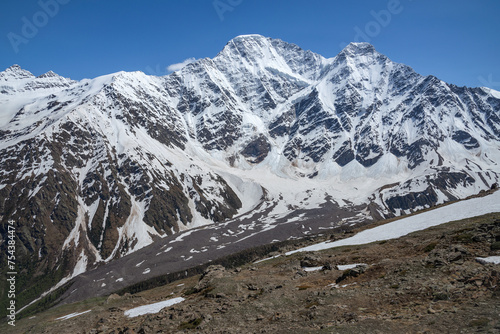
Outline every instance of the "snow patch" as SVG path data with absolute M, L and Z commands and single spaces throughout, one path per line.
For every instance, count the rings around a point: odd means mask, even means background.
M 303 270 L 307 272 L 321 271 L 320 270 L 324 267 L 322 266 L 319 266 L 315 267 L 303 267 Z
M 186 299 L 180 297 L 171 299 L 151 304 L 145 305 L 124 311 L 124 315 L 130 318 L 139 316 L 141 315 L 158 313 L 160 311 L 164 308 L 180 303 Z
M 280 257 L 280 255 L 276 255 L 271 257 L 270 257 L 256 261 L 253 263 L 255 264 L 270 260 L 275 258 Z
M 480 257 L 476 258 L 478 262 L 482 263 L 483 264 L 490 264 L 488 263 L 496 264 L 500 264 L 500 256 L 492 256 L 483 258 Z
M 327 249 L 342 246 L 348 246 L 366 244 L 378 241 L 394 239 L 411 233 L 452 221 L 464 219 L 482 215 L 494 212 L 500 212 L 500 190 L 483 198 L 475 198 L 455 203 L 429 211 L 379 226 L 361 232 L 352 237 L 332 242 L 324 242 L 295 250 L 286 253 L 287 256 L 298 252 L 315 251 Z
M 189 230 L 189 231 L 182 233 L 177 237 L 173 240 L 169 242 L 169 244 L 171 243 L 178 242 L 182 242 L 184 237 L 188 236 L 194 232 L 196 230 Z
M 339 265 L 337 265 L 338 270 L 342 270 L 341 271 L 355 268 L 356 267 L 361 265 L 362 266 L 367 265 L 363 263 L 358 263 L 356 264 Z
M 73 313 L 54 319 L 57 320 L 65 320 L 81 315 L 92 311 L 90 310 L 86 310 L 88 311 L 78 312 Z

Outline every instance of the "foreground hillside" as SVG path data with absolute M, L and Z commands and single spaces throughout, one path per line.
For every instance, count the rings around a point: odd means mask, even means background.
M 500 255 L 500 212 L 439 225 L 395 239 L 380 241 L 364 245 L 344 246 L 313 252 L 298 252 L 288 256 L 283 255 L 291 250 L 290 245 L 269 256 L 281 256 L 233 268 L 219 266 L 210 266 L 203 274 L 133 294 L 112 295 L 52 309 L 28 319 L 19 320 L 14 331 L 4 326 L 0 330 L 16 333 L 190 333 L 369 333 L 432 333 L 441 332 L 464 333 L 478 332 L 493 333 L 500 331 L 500 266 L 480 259 Z M 146 314 L 137 307 L 166 300 L 179 303 L 154 311 L 152 305 L 145 309 L 156 313 Z M 348 237 L 353 233 L 330 233 L 322 238 L 337 239 Z

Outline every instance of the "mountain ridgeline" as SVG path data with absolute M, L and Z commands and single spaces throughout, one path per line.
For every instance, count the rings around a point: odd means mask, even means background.
M 326 204 L 352 211 L 359 219 L 379 219 L 403 214 L 474 194 L 498 182 L 500 167 L 500 92 L 485 88 L 456 87 L 431 76 L 421 76 L 406 65 L 395 63 L 366 43 L 351 43 L 335 57 L 328 59 L 290 43 L 257 35 L 245 35 L 232 39 L 216 57 L 201 59 L 167 76 L 148 76 L 141 72 L 120 72 L 92 79 L 74 81 L 50 72 L 37 77 L 16 65 L 0 73 L 0 219 L 2 270 L 6 264 L 7 221 L 13 221 L 16 228 L 17 262 L 20 274 L 20 302 L 25 304 L 50 288 L 86 271 L 147 246 L 159 238 L 202 225 L 225 222 L 245 215 L 277 217 L 324 208 Z

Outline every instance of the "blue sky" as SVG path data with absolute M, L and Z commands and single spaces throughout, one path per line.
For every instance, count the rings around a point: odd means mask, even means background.
M 486 86 L 500 90 L 500 0 L 482 1 L 380 0 L 340 1 L 314 0 L 307 1 L 285 0 L 136 0 L 2 0 L 0 4 L 0 71 L 15 63 L 37 75 L 50 70 L 73 79 L 90 78 L 119 71 L 142 71 L 148 74 L 166 75 L 168 66 L 193 58 L 214 57 L 230 39 L 238 35 L 255 33 L 293 43 L 327 57 L 333 57 L 350 41 L 368 41 L 379 51 L 395 61 L 410 65 L 418 72 L 425 75 L 432 74 L 449 83 L 471 86 Z

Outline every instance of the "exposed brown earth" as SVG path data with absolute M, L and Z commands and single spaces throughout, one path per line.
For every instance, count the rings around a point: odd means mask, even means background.
M 220 266 L 211 266 L 202 277 L 196 276 L 136 294 L 114 295 L 51 309 L 32 318 L 19 320 L 15 329 L 2 325 L 0 331 L 16 333 L 241 333 L 500 333 L 500 265 L 478 263 L 476 257 L 500 255 L 500 212 L 475 218 L 445 224 L 408 235 L 399 239 L 359 246 L 348 246 L 312 253 L 298 253 L 288 257 L 284 256 L 234 269 L 226 269 Z M 124 315 L 125 310 L 179 296 L 186 298 L 185 302 L 163 309 L 158 313 L 129 318 Z M 67 320 L 55 319 L 74 312 L 87 311 L 92 311 Z M 338 270 L 337 265 L 365 263 L 352 269 Z M 303 267 L 318 267 L 322 270 L 307 272 Z

